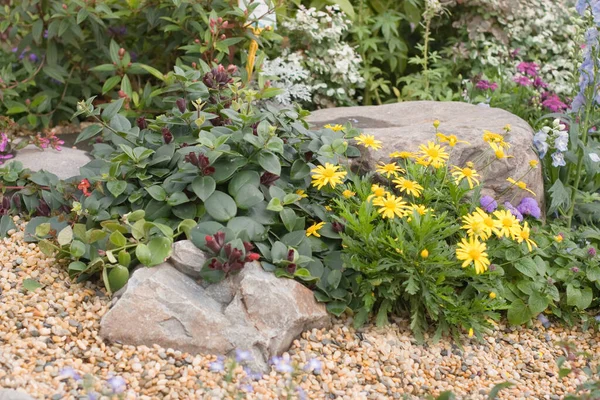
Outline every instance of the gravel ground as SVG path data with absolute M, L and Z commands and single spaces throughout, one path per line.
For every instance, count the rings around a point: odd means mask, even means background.
M 242 377 L 227 384 L 222 373 L 212 372 L 210 365 L 217 357 L 191 355 L 170 349 L 138 347 L 104 343 L 98 333 L 100 320 L 109 308 L 110 300 L 101 288 L 91 283 L 79 284 L 71 282 L 61 266 L 44 256 L 35 245 L 23 243 L 22 226 L 7 239 L 0 240 L 0 388 L 22 389 L 38 399 L 80 399 L 85 392 L 76 382 L 61 375 L 65 367 L 71 367 L 82 374 L 92 374 L 98 378 L 97 385 L 114 375 L 123 377 L 128 385 L 125 398 L 200 399 L 232 398 L 227 393 L 242 385 L 251 399 L 282 399 L 289 376 L 274 371 L 257 380 Z M 417 345 L 412 337 L 405 321 L 399 320 L 385 328 L 366 327 L 358 331 L 351 328 L 349 320 L 338 320 L 331 330 L 305 332 L 284 356 L 302 365 L 314 357 L 322 361 L 322 373 L 294 373 L 294 379 L 310 399 L 382 399 L 423 398 L 428 394 L 436 395 L 445 390 L 453 390 L 459 398 L 482 399 L 494 384 L 509 380 L 517 385 L 500 393 L 502 399 L 560 399 L 581 382 L 584 376 L 559 379 L 555 359 L 564 353 L 555 343 L 561 341 L 578 342 L 578 349 L 598 354 L 600 345 L 594 332 L 556 326 L 546 329 L 537 323 L 532 329 L 509 329 L 501 325 L 483 342 L 466 338 L 461 349 L 445 339 L 436 344 Z M 32 292 L 23 289 L 23 279 L 35 279 L 45 286 Z M 584 360 L 572 361 L 572 367 L 584 366 Z

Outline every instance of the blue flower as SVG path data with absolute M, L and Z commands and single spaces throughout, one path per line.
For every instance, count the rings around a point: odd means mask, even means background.
M 322 363 L 319 359 L 315 358 L 313 358 L 309 360 L 304 369 L 307 371 L 317 373 L 315 374 L 320 374 L 322 370 Z
M 224 358 L 221 356 L 219 356 L 216 361 L 210 363 L 209 366 L 211 372 L 223 372 L 225 368 L 224 363 Z
M 568 146 L 569 138 L 568 132 L 564 131 L 560 131 L 555 139 L 554 145 L 555 144 L 556 149 L 561 152 L 564 152 L 568 150 Z
M 521 200 L 519 205 L 517 206 L 517 210 L 523 215 L 530 215 L 537 219 L 541 218 L 541 210 L 536 200 L 530 197 L 526 197 Z
M 246 374 L 250 379 L 255 380 L 259 380 L 263 377 L 262 373 L 253 371 L 253 370 L 247 367 L 244 367 L 244 370 Z
M 281 357 L 276 356 L 271 359 L 271 363 L 272 363 L 276 371 L 282 373 L 289 373 L 293 372 L 294 368 L 293 367 L 290 363 L 289 359 L 288 359 Z
M 533 140 L 534 147 L 535 147 L 538 153 L 540 158 L 544 158 L 544 157 L 548 150 L 549 146 L 547 142 L 548 134 L 541 130 L 534 135 Z
M 504 205 L 505 208 L 514 216 L 520 221 L 523 221 L 523 215 L 509 202 L 505 202 Z
M 553 153 L 551 157 L 552 157 L 552 164 L 554 167 L 565 166 L 566 164 L 563 153 L 562 153 L 558 151 L 554 153 Z
M 92 392 L 87 394 L 87 400 L 98 400 L 99 398 L 99 397 L 98 393 L 94 392 Z
M 70 378 L 74 379 L 78 381 L 81 380 L 81 376 L 71 367 L 65 367 L 58 373 L 64 378 Z
M 252 393 L 253 392 L 253 388 L 252 385 L 248 384 L 244 384 L 240 386 L 240 389 L 248 393 Z
M 308 399 L 308 395 L 307 395 L 306 391 L 299 386 L 296 389 L 298 393 L 298 396 L 299 400 L 304 400 Z
M 119 394 L 124 392 L 126 388 L 126 383 L 124 379 L 122 377 L 118 376 L 113 376 L 107 380 L 107 382 L 114 394 Z
M 480 200 L 480 204 L 486 212 L 490 213 L 496 210 L 498 206 L 497 202 L 496 201 L 493 197 L 489 196 L 483 196 Z
M 252 355 L 250 351 L 236 349 L 235 353 L 235 357 L 237 362 L 240 363 L 252 360 Z

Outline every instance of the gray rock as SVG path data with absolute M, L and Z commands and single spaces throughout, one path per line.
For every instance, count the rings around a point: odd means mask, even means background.
M 202 250 L 198 248 L 189 240 L 183 240 L 174 243 L 172 254 L 170 260 L 174 267 L 183 273 L 193 278 L 200 278 L 200 273 L 207 259 L 206 255 Z
M 8 389 L 0 389 L 0 400 L 35 400 L 30 396 L 24 392 Z
M 80 175 L 79 168 L 91 161 L 90 157 L 85 151 L 68 148 L 63 148 L 59 151 L 51 149 L 41 150 L 31 144 L 18 152 L 13 160 L 21 162 L 25 168 L 28 168 L 34 171 L 44 170 L 52 173 L 56 175 L 61 179 L 67 179 L 75 176 Z
M 232 276 L 219 283 L 204 287 L 167 262 L 152 268 L 138 268 L 133 274 L 120 298 L 101 321 L 101 336 L 110 341 L 118 341 L 125 344 L 150 346 L 154 344 L 187 352 L 232 355 L 235 350 L 249 350 L 254 357 L 249 366 L 260 371 L 268 372 L 268 359 L 288 349 L 294 339 L 304 330 L 329 326 L 331 321 L 324 306 L 315 301 L 312 291 L 292 280 L 276 278 L 273 274 L 263 270 L 259 263 L 248 263 L 238 275 Z
M 532 148 L 533 130 L 524 120 L 504 110 L 478 106 L 460 102 L 413 101 L 379 106 L 350 107 L 316 110 L 308 119 L 315 127 L 321 127 L 326 124 L 343 124 L 349 121 L 355 126 L 374 136 L 383 143 L 383 148 L 377 151 L 361 149 L 361 157 L 354 161 L 354 165 L 364 170 L 374 170 L 378 161 L 389 161 L 388 155 L 395 151 L 416 151 L 419 145 L 435 139 L 435 131 L 432 125 L 434 120 L 440 120 L 440 131 L 446 134 L 453 134 L 462 140 L 468 141 L 470 145 L 460 144 L 453 148 L 450 165 L 464 166 L 467 161 L 474 161 L 481 153 L 490 147 L 482 140 L 483 129 L 501 134 L 503 126 L 510 123 L 512 130 L 509 137 L 510 147 L 508 154 L 515 158 L 495 161 L 484 173 L 482 194 L 488 194 L 497 198 L 511 185 L 505 180 L 509 177 L 519 180 L 529 169 L 528 161 L 539 158 Z M 523 179 L 531 190 L 535 192 L 539 201 L 543 201 L 543 179 L 540 167 L 528 174 Z M 514 187 L 499 198 L 503 201 L 512 199 L 515 194 L 517 203 L 524 197 L 531 196 L 526 192 Z

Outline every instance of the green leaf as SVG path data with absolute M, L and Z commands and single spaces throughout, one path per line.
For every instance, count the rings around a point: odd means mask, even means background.
M 298 218 L 295 212 L 290 208 L 284 208 L 284 209 L 280 211 L 280 217 L 284 225 L 288 231 L 289 232 L 295 231 L 294 230 L 294 229 L 296 222 Z
M 129 271 L 126 267 L 121 265 L 117 265 L 111 269 L 108 275 L 111 291 L 115 292 L 125 286 L 129 278 Z
M 78 273 L 85 271 L 87 269 L 87 265 L 84 263 L 80 261 L 74 261 L 70 263 L 68 267 L 69 272 L 73 272 Z
M 121 77 L 119 76 L 112 76 L 105 81 L 102 87 L 102 94 L 105 94 L 114 88 L 121 81 Z
M 274 154 L 268 151 L 263 150 L 259 154 L 258 159 L 259 165 L 267 171 L 276 175 L 281 175 L 281 166 L 279 158 Z
M 581 310 L 586 309 L 591 304 L 593 297 L 593 293 L 591 288 L 587 287 L 583 289 L 577 288 L 570 284 L 566 287 L 567 301 L 567 305 L 574 306 Z
M 12 216 L 8 215 L 4 215 L 0 217 L 0 238 L 7 237 L 9 231 L 17 228 L 13 221 Z
M 331 270 L 328 275 L 327 277 L 327 281 L 330 286 L 335 289 L 337 289 L 340 283 L 342 276 L 342 272 L 339 270 Z
M 97 124 L 93 124 L 86 127 L 77 137 L 75 141 L 75 144 L 90 139 L 95 136 L 102 131 L 103 127 L 102 126 Z
M 240 171 L 229 181 L 228 188 L 228 193 L 235 198 L 237 194 L 242 187 L 248 184 L 258 188 L 260 184 L 260 175 L 255 171 Z
M 167 197 L 167 193 L 166 192 L 162 187 L 155 185 L 145 188 L 145 189 L 150 195 L 152 198 L 158 201 L 165 201 Z
M 143 265 L 148 266 L 152 263 L 152 255 L 150 250 L 146 244 L 141 243 L 136 246 L 136 248 L 135 253 L 136 257 Z
M 546 296 L 534 290 L 528 300 L 529 310 L 535 315 L 539 314 L 547 308 L 549 304 L 549 302 Z
M 261 202 L 264 200 L 264 196 L 262 192 L 258 188 L 251 184 L 246 184 L 240 188 L 235 197 L 235 202 L 240 209 L 248 209 Z
M 488 400 L 495 400 L 501 390 L 508 388 L 514 385 L 513 383 L 509 382 L 503 382 L 498 384 L 497 384 L 493 387 L 488 396 Z
M 292 165 L 290 173 L 290 176 L 292 180 L 301 180 L 307 177 L 310 173 L 310 168 L 307 163 L 302 160 L 296 160 Z
M 103 119 L 109 121 L 121 110 L 122 106 L 123 106 L 124 98 L 121 98 L 117 100 L 110 103 L 104 110 L 101 115 Z
M 86 245 L 82 242 L 78 240 L 74 240 L 71 244 L 70 249 L 71 256 L 76 259 L 83 256 L 85 254 L 86 250 Z
M 123 247 L 127 244 L 127 241 L 125 237 L 122 233 L 118 231 L 114 231 L 109 237 L 109 241 L 118 248 Z
M 181 192 L 176 192 L 169 196 L 166 203 L 173 207 L 179 205 L 184 204 L 189 202 L 189 199 L 185 193 Z
M 34 291 L 42 287 L 42 286 L 38 281 L 33 279 L 28 278 L 23 281 L 23 287 L 28 291 Z
M 35 228 L 35 235 L 39 237 L 43 237 L 49 234 L 49 233 L 51 229 L 51 224 L 49 223 L 42 223 Z
M 158 70 L 148 65 L 143 64 L 139 63 L 136 63 L 135 66 L 138 66 L 145 70 L 158 79 L 162 81 L 166 80 L 165 79 L 164 75 Z
M 202 201 L 206 201 L 213 193 L 216 187 L 216 182 L 212 177 L 208 176 L 200 176 L 195 178 L 191 185 L 193 191 Z
M 529 321 L 533 316 L 531 311 L 527 305 L 520 299 L 516 299 L 510 306 L 507 314 L 508 320 L 511 325 L 521 325 Z
M 49 241 L 45 239 L 39 242 L 38 245 L 39 248 L 42 253 L 49 257 L 53 256 L 53 255 L 56 250 L 55 248 L 50 241 Z
M 273 197 L 270 201 L 267 206 L 267 210 L 278 212 L 282 211 L 284 208 L 282 204 L 281 205 L 281 201 L 279 198 Z
M 146 265 L 149 267 L 154 266 L 162 263 L 166 261 L 170 255 L 172 250 L 172 240 L 168 238 L 164 237 L 154 237 L 148 244 L 148 248 L 151 254 L 151 263 Z
M 530 258 L 525 258 L 515 263 L 515 268 L 523 274 L 529 277 L 534 278 L 538 276 L 536 263 Z
M 118 255 L 118 260 L 119 264 L 124 266 L 127 267 L 130 265 L 131 261 L 131 255 L 127 252 L 128 251 L 124 249 L 120 251 Z
M 238 238 L 241 232 L 246 232 L 246 236 L 245 240 L 253 242 L 262 241 L 264 238 L 266 231 L 265 227 L 259 223 L 248 217 L 240 217 L 235 217 L 228 221 L 227 228 L 231 229 L 235 233 Z
M 553 185 L 548 191 L 551 196 L 551 203 L 547 214 L 551 214 L 556 211 L 560 208 L 565 208 L 569 207 L 570 203 L 570 194 L 572 189 L 569 186 L 568 188 L 564 186 L 560 179 L 557 179 Z
M 71 243 L 73 239 L 73 231 L 71 226 L 67 226 L 58 233 L 57 237 L 57 241 L 61 247 Z
M 235 202 L 233 198 L 227 194 L 220 191 L 216 191 L 206 200 L 205 204 L 206 212 L 213 218 L 218 221 L 227 221 L 234 217 L 237 213 L 237 207 Z
M 600 267 L 596 266 L 592 266 L 587 269 L 586 274 L 587 278 L 592 282 L 596 282 L 600 281 Z
M 127 182 L 118 180 L 116 181 L 111 181 L 107 182 L 107 187 L 109 191 L 114 197 L 118 197 L 119 196 L 126 190 L 127 186 Z
M 328 312 L 338 317 L 340 317 L 345 311 L 347 307 L 346 303 L 342 301 L 335 301 L 328 303 L 326 307 Z
M 90 69 L 90 71 L 99 72 L 113 72 L 115 71 L 117 67 L 112 64 L 101 64 Z
M 200 249 L 207 250 L 205 236 L 211 236 L 220 231 L 222 231 L 226 228 L 221 224 L 214 221 L 199 222 L 191 231 L 191 239 L 194 245 Z

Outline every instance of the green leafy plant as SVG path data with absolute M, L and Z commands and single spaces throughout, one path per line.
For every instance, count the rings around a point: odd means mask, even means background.
M 256 39 L 265 44 L 277 35 L 273 31 L 264 31 L 259 40 L 248 27 L 255 22 L 253 3 L 245 11 L 230 1 L 220 0 L 204 5 L 188 0 L 170 2 L 133 0 L 116 2 L 38 0 L 18 1 L 11 0 L 0 11 L 0 33 L 6 35 L 8 41 L 0 47 L 0 113 L 14 116 L 21 125 L 46 126 L 70 119 L 79 99 L 101 94 L 95 101 L 99 104 L 115 98 L 124 98 L 124 107 L 132 113 L 163 109 L 159 94 L 172 83 L 160 71 L 170 70 L 178 61 L 207 65 L 215 62 L 246 64 L 246 53 L 238 51 Z

